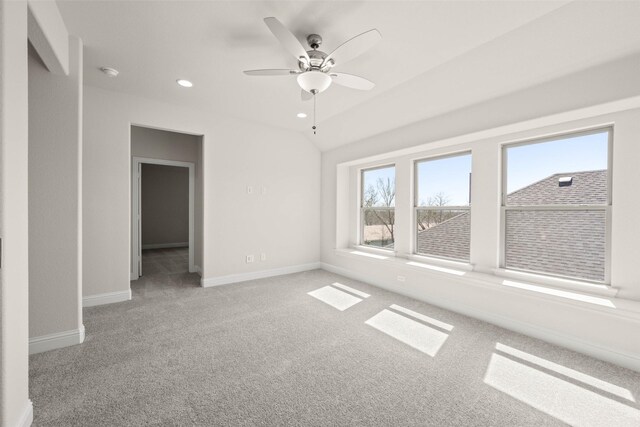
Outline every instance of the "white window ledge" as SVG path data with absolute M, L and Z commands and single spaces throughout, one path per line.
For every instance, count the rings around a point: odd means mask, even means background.
M 499 268 L 494 270 L 494 274 L 498 276 L 528 282 L 535 284 L 546 285 L 558 288 L 586 292 L 591 294 L 614 297 L 618 294 L 618 289 L 612 287 L 604 284 L 599 284 L 582 281 L 542 275 L 526 272 Z
M 354 245 L 353 248 L 354 250 L 368 253 L 377 254 L 384 256 L 391 257 L 395 257 L 398 253 L 393 249 L 386 249 L 372 246 L 360 245 Z
M 473 271 L 473 267 L 470 263 L 462 261 L 458 261 L 441 258 L 432 257 L 421 255 L 417 255 L 413 254 L 408 256 L 408 260 L 414 261 L 421 264 L 446 267 L 458 270 L 465 271 Z
M 422 262 L 417 261 L 415 257 L 407 258 L 394 257 L 392 252 L 388 251 L 386 255 L 362 251 L 361 248 L 344 248 L 335 250 L 336 255 L 357 259 L 407 271 L 419 271 L 424 273 L 441 277 L 458 278 L 471 285 L 478 285 L 495 290 L 500 290 L 525 295 L 534 295 L 541 298 L 572 304 L 578 304 L 598 310 L 613 310 L 620 315 L 640 321 L 640 302 L 629 300 L 615 299 L 618 290 L 609 286 L 536 275 L 528 273 L 497 269 L 492 272 L 481 272 L 474 270 L 471 264 L 451 262 L 460 265 L 456 266 L 445 266 L 441 263 L 436 264 L 423 262 L 425 257 L 420 257 Z M 548 283 L 540 283 L 546 279 Z

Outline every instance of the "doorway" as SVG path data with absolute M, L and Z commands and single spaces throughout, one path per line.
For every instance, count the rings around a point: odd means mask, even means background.
M 171 274 L 181 269 L 185 250 L 188 254 L 187 261 L 187 272 L 196 272 L 195 261 L 195 235 L 194 231 L 195 219 L 195 163 L 187 162 L 137 157 L 133 157 L 132 168 L 132 175 L 136 180 L 132 188 L 132 280 L 136 280 L 145 273 L 152 274 Z M 187 197 L 184 197 L 184 190 L 187 190 Z

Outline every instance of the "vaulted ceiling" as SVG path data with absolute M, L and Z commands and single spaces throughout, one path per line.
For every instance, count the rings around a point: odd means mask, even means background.
M 268 1 L 71 1 L 57 1 L 69 32 L 82 38 L 85 46 L 85 84 L 233 116 L 303 133 L 324 151 L 422 119 L 428 118 L 557 78 L 573 72 L 640 52 L 640 2 L 534 1 Z M 302 102 L 295 77 L 247 77 L 241 70 L 261 68 L 295 68 L 295 62 L 268 30 L 262 19 L 268 16 L 278 17 L 304 44 L 307 34 L 318 33 L 325 39 L 321 49 L 328 52 L 348 38 L 376 27 L 384 38 L 374 48 L 356 59 L 336 66 L 334 70 L 360 75 L 376 82 L 376 87 L 367 93 L 334 85 L 318 96 L 318 135 L 311 133 L 312 102 Z M 99 71 L 100 66 L 111 66 L 120 70 L 119 78 L 109 78 Z M 180 88 L 175 82 L 180 77 L 194 82 L 192 89 Z M 310 114 L 306 119 L 295 118 L 298 111 Z

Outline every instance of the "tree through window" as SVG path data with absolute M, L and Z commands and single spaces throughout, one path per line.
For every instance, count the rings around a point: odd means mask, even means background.
M 361 244 L 387 249 L 393 249 L 395 238 L 395 166 L 386 166 L 377 168 L 362 170 L 361 175 L 362 186 L 361 193 Z
M 415 211 L 416 225 L 415 251 L 417 254 L 464 261 L 468 261 L 470 254 L 470 191 L 471 169 L 471 153 L 466 153 L 418 161 L 415 165 L 416 173 Z

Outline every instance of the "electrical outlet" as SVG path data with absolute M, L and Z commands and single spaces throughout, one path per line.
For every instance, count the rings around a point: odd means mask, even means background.
M 405 276 L 399 275 L 398 274 L 397 279 L 400 282 L 405 282 L 406 278 Z
M 253 186 L 249 186 L 251 185 L 247 186 L 247 194 L 252 194 L 253 192 Z
M 246 258 L 246 263 L 253 263 L 254 261 L 254 255 L 247 255 Z
M 261 253 L 260 258 L 261 261 L 266 261 L 267 258 L 266 253 Z

